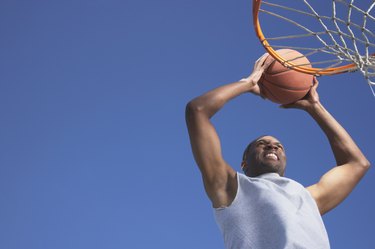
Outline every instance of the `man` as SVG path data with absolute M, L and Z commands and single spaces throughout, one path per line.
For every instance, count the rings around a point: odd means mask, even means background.
M 321 177 L 319 182 L 306 188 L 294 181 L 285 177 L 286 157 L 284 149 L 280 141 L 271 136 L 262 136 L 251 142 L 244 152 L 242 166 L 243 174 L 237 172 L 222 158 L 220 141 L 210 118 L 218 112 L 228 101 L 244 93 L 250 92 L 257 95 L 261 95 L 257 82 L 268 65 L 265 64 L 266 54 L 255 63 L 254 69 L 250 76 L 237 82 L 222 86 L 206 93 L 190 101 L 186 108 L 186 118 L 193 154 L 202 174 L 205 190 L 215 210 L 215 217 L 224 237 L 224 243 L 228 249 L 260 249 L 293 248 L 326 249 L 330 247 L 328 237 L 321 216 L 335 207 L 345 199 L 364 175 L 370 166 L 368 161 L 346 131 L 328 112 L 320 102 L 317 90 L 318 82 L 314 78 L 314 83 L 308 95 L 303 99 L 292 104 L 281 106 L 285 108 L 297 108 L 306 111 L 318 124 L 329 140 L 337 165 Z

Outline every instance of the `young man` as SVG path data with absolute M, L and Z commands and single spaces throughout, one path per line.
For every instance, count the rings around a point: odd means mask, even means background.
M 319 182 L 306 188 L 294 181 L 285 177 L 286 157 L 282 144 L 273 136 L 262 136 L 251 142 L 244 152 L 242 167 L 244 174 L 238 173 L 222 158 L 220 141 L 210 118 L 218 112 L 228 101 L 244 93 L 261 94 L 257 82 L 268 65 L 264 64 L 267 56 L 263 55 L 255 64 L 252 74 L 247 78 L 212 90 L 194 99 L 187 104 L 186 111 L 186 118 L 193 154 L 202 174 L 205 190 L 215 209 L 215 217 L 223 235 L 225 244 L 228 249 L 259 249 L 292 248 L 325 249 L 330 248 L 328 237 L 321 216 L 335 207 L 345 199 L 364 175 L 370 166 L 369 162 L 345 130 L 328 112 L 320 102 L 317 90 L 318 82 L 314 78 L 314 83 L 308 95 L 303 99 L 292 104 L 282 106 L 286 108 L 298 108 L 307 112 L 318 124 L 329 140 L 337 165 L 321 177 Z

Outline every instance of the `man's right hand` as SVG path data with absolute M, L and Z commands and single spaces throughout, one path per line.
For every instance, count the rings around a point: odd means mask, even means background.
M 258 82 L 261 78 L 264 72 L 273 61 L 272 59 L 267 60 L 267 59 L 269 55 L 270 54 L 266 53 L 260 57 L 255 63 L 252 73 L 246 78 L 240 80 L 240 81 L 244 81 L 248 83 L 252 86 L 249 92 L 254 93 L 252 94 L 258 95 L 264 98 L 264 97 L 258 84 Z

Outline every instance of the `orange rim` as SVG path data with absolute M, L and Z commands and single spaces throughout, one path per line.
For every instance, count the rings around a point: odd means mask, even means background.
M 287 61 L 274 50 L 270 45 L 264 35 L 261 28 L 258 14 L 262 0 L 253 0 L 253 23 L 256 34 L 261 43 L 268 53 L 279 62 L 285 66 L 297 71 L 304 73 L 316 75 L 329 75 L 342 73 L 355 70 L 357 66 L 354 64 L 350 64 L 338 67 L 322 68 L 315 68 L 311 67 L 299 66 Z

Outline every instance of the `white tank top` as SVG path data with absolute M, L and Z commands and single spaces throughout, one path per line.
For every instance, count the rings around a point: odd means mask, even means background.
M 315 201 L 307 190 L 300 184 L 290 179 L 284 177 L 280 177 L 277 173 L 267 173 L 257 177 L 248 177 L 241 173 L 237 173 L 238 188 L 236 196 L 232 203 L 228 207 L 216 208 L 214 210 L 216 220 L 224 237 L 224 242 L 227 249 L 330 249 L 329 240 L 322 219 Z

